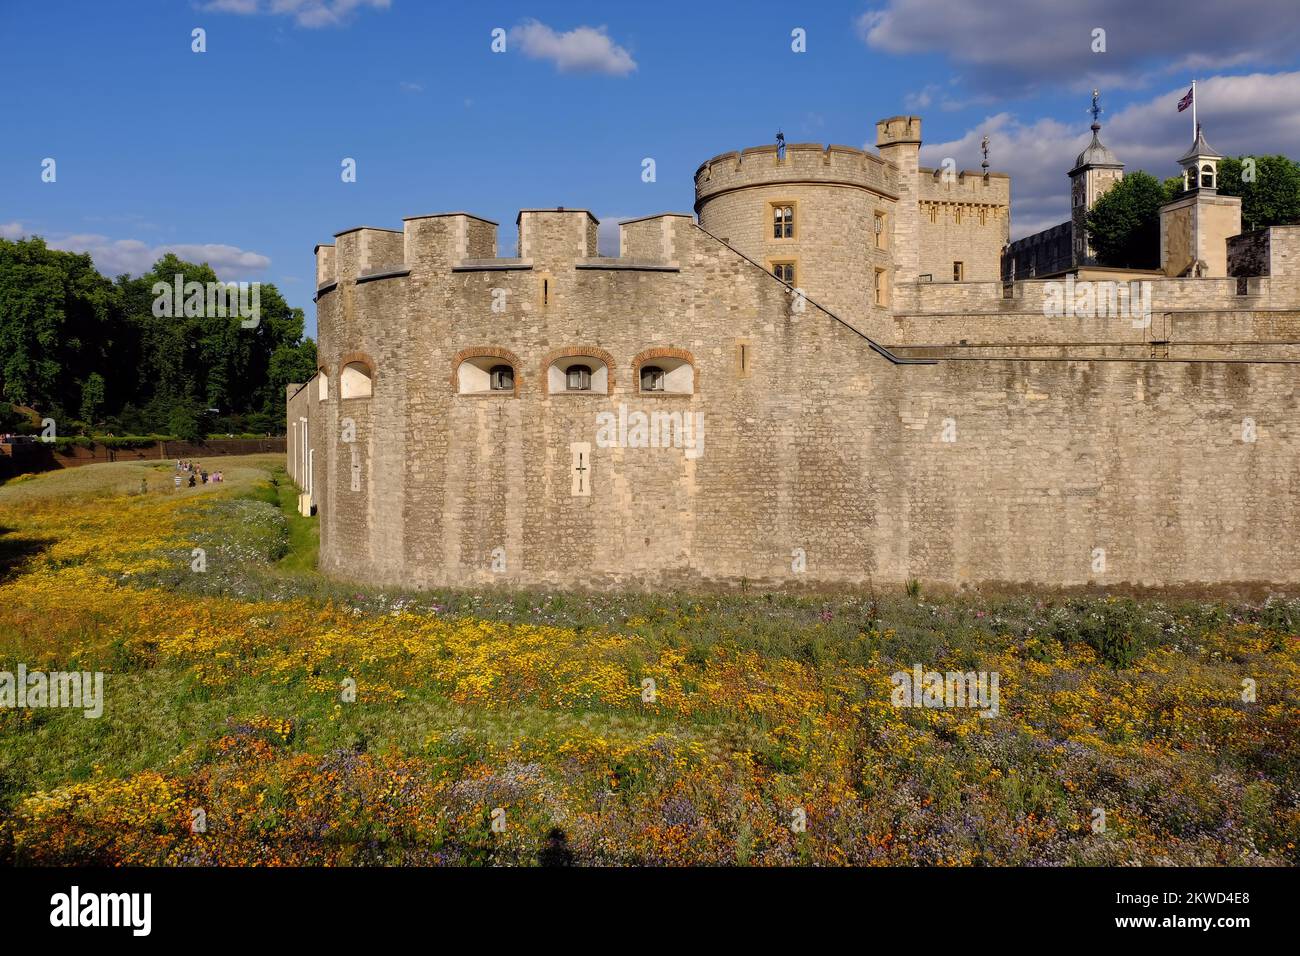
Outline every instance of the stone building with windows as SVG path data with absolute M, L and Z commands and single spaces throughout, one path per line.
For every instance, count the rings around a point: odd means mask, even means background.
M 1295 476 L 1300 473 L 1299 237 L 1286 229 L 1225 240 L 1225 255 L 1241 275 L 1152 279 L 1147 314 L 1051 314 L 1052 283 L 1000 280 L 998 261 L 1008 233 L 1009 179 L 993 172 L 940 173 L 919 167 L 920 118 L 895 116 L 877 123 L 878 152 L 803 143 L 722 153 L 695 173 L 695 213 L 664 213 L 621 223 L 618 256 L 598 255 L 596 218 L 583 209 L 523 209 L 514 256 L 498 256 L 496 224 L 464 211 L 409 217 L 399 229 L 353 227 L 316 248 L 320 371 L 288 392 L 288 462 L 305 510 L 319 516 L 321 568 L 343 578 L 414 587 L 499 585 L 572 587 L 891 586 L 914 578 L 935 585 L 1271 584 L 1300 581 Z M 1204 204 L 1170 212 L 1171 248 L 1212 243 L 1214 229 L 1190 240 Z

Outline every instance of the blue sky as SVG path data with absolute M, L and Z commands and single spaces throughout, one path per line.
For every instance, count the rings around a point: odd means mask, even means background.
M 1194 75 L 1206 138 L 1224 153 L 1281 152 L 1300 158 L 1300 22 L 1293 0 L 1176 3 L 910 0 L 816 3 L 451 3 L 408 0 L 134 0 L 128 3 L 0 0 L 0 117 L 0 236 L 42 235 L 56 247 L 90 251 L 105 273 L 141 272 L 166 249 L 212 264 L 224 278 L 271 280 L 314 324 L 312 247 L 359 224 L 400 228 L 402 216 L 463 209 L 500 222 L 500 254 L 512 254 L 516 211 L 537 205 L 588 208 L 605 222 L 663 211 L 691 211 L 693 171 L 716 153 L 772 141 L 779 126 L 789 140 L 872 145 L 876 119 L 908 111 L 923 115 L 927 165 L 951 155 L 962 169 L 978 167 L 980 137 L 990 134 L 993 168 L 1012 173 L 1014 236 L 1068 217 L 1066 169 L 1087 138 L 1089 90 L 1102 87 L 1104 139 L 1129 166 L 1168 176 L 1191 137 L 1190 118 L 1173 107 Z M 341 182 L 343 158 L 357 160 L 357 182 Z M 507 30 L 507 52 L 490 50 L 494 28 Z M 40 181 L 45 157 L 57 161 L 57 182 Z M 206 30 L 207 53 L 190 50 L 195 27 Z M 807 52 L 791 51 L 793 29 L 806 30 Z M 645 157 L 656 160 L 656 182 L 641 181 Z M 1096 28 L 1106 29 L 1106 51 L 1092 51 Z

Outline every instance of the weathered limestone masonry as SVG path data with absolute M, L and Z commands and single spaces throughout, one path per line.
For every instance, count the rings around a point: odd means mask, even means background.
M 1006 174 L 920 168 L 921 118 L 899 115 L 876 123 L 879 158 L 853 147 L 789 143 L 782 156 L 774 145 L 718 155 L 700 166 L 696 174 L 696 210 L 702 227 L 770 270 L 776 263 L 793 263 L 796 285 L 809 297 L 868 334 L 878 334 L 889 327 L 883 320 L 893 306 L 893 288 L 902 283 L 995 280 L 1000 275 L 1002 251 L 1009 238 L 1010 181 Z M 773 209 L 793 209 L 796 224 L 789 237 L 774 235 Z
M 1286 225 L 1265 228 L 1231 237 L 1227 242 L 1228 274 L 1235 277 L 1256 276 L 1300 276 L 1300 225 Z
M 702 165 L 696 173 L 696 210 L 702 227 L 768 269 L 783 261 L 795 265 L 794 286 L 857 327 L 868 331 L 888 314 L 888 289 L 893 284 L 892 236 L 899 193 L 898 170 L 879 158 L 850 147 L 790 143 L 781 159 L 775 146 L 759 147 L 717 156 Z M 792 208 L 795 220 L 792 237 L 774 237 L 774 208 Z M 885 293 L 878 304 L 874 292 L 877 270 L 882 271 Z M 878 242 L 875 230 L 876 217 L 881 216 L 884 230 Z
M 1269 233 L 1300 234 L 1299 227 L 1275 227 L 1261 232 L 1250 246 L 1241 244 L 1242 264 L 1277 261 L 1285 272 L 1273 275 L 1256 271 L 1224 279 L 1152 278 L 1153 274 L 1098 270 L 1093 282 L 1113 282 L 1122 288 L 1121 307 L 1129 301 L 1130 282 L 1145 282 L 1150 294 L 1148 320 L 1127 315 L 1049 314 L 1045 312 L 1045 290 L 1064 280 L 1033 280 L 999 283 L 913 283 L 899 287 L 891 328 L 878 331 L 881 343 L 902 355 L 952 358 L 1012 354 L 1028 357 L 1128 357 L 1135 358 L 1300 360 L 1300 262 L 1286 273 L 1285 240 L 1273 240 L 1273 259 L 1263 259 Z
M 320 373 L 289 393 L 289 471 L 318 510 L 324 571 L 376 584 L 625 587 L 902 583 L 1063 585 L 1289 583 L 1299 580 L 1297 365 L 1280 338 L 1295 337 L 1300 309 L 1294 275 L 1251 276 L 1241 296 L 1236 279 L 1161 279 L 1153 298 L 1185 353 L 1151 356 L 1155 333 L 1070 324 L 1056 329 L 1042 314 L 1043 282 L 900 282 L 884 308 L 875 304 L 875 271 L 926 259 L 899 247 L 909 229 L 924 243 L 924 222 L 900 225 L 900 166 L 856 150 L 790 145 L 783 160 L 767 148 L 716 157 L 697 173 L 699 226 L 686 214 L 660 214 L 622 224 L 619 257 L 597 256 L 595 219 L 586 210 L 534 209 L 520 212 L 517 256 L 496 257 L 496 224 L 462 212 L 409 218 L 401 231 L 356 228 L 317 248 Z M 608 428 L 640 413 L 687 426 L 650 434 Z M 793 236 L 769 240 L 773 205 L 798 204 Z M 806 301 L 768 269 L 794 257 Z M 960 338 L 987 340 L 988 350 L 959 353 Z M 891 230 L 882 249 L 874 237 L 877 212 Z M 916 359 L 937 342 L 942 360 Z M 1223 359 L 1240 339 L 1245 359 Z

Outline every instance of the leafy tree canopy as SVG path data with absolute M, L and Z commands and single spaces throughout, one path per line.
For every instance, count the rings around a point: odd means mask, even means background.
M 1098 262 L 1104 265 L 1131 268 L 1153 269 L 1159 267 L 1159 207 L 1174 197 L 1170 187 L 1142 170 L 1128 174 L 1097 201 L 1087 216 L 1086 225 Z
M 111 280 L 99 274 L 88 255 L 52 250 L 39 237 L 16 241 L 0 240 L 0 401 L 32 407 L 64 424 L 78 416 L 92 426 L 117 432 L 154 433 L 213 429 L 223 431 L 280 431 L 283 427 L 286 384 L 307 379 L 316 369 L 316 344 L 304 336 L 303 310 L 290 308 L 273 284 L 260 285 L 258 324 L 244 329 L 239 315 L 155 316 L 155 282 L 174 283 L 175 275 L 205 284 L 219 281 L 210 266 L 185 262 L 169 252 L 144 276 Z
M 1254 157 L 1253 174 L 1246 157 L 1227 157 L 1219 162 L 1217 190 L 1220 194 L 1242 197 L 1242 227 L 1244 232 L 1268 226 L 1300 222 L 1300 165 L 1281 154 Z

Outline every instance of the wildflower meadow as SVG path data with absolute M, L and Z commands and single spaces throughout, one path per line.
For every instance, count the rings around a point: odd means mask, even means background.
M 295 494 L 276 455 L 229 459 L 223 486 L 175 489 L 167 463 L 109 464 L 8 482 L 0 491 L 0 671 L 103 673 L 103 716 L 58 707 L 0 707 L 0 862 L 21 865 L 1252 865 L 1295 865 L 1300 830 L 1300 601 L 1282 595 L 1242 600 L 1067 594 L 929 594 L 918 585 L 888 593 L 605 594 L 387 591 L 331 581 L 314 572 L 314 522 L 294 512 Z M 996 674 L 997 713 L 970 707 L 899 705 L 899 674 Z

